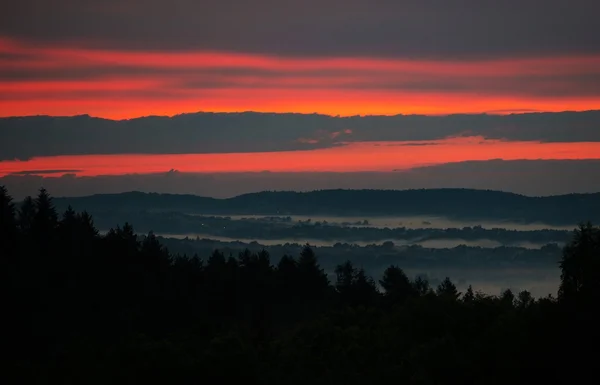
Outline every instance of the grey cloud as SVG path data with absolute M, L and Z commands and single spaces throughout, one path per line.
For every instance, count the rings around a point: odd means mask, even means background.
M 513 109 L 509 110 L 503 109 L 499 109 L 501 110 L 494 110 L 488 111 L 488 113 L 493 114 L 498 114 L 517 113 L 534 113 L 543 112 L 543 111 L 532 109 Z
M 558 76 L 554 75 L 540 76 L 473 77 L 466 78 L 462 77 L 441 76 L 432 74 L 417 76 L 412 79 L 400 80 L 370 78 L 358 81 L 349 80 L 340 84 L 327 85 L 327 89 L 366 90 L 421 91 L 448 92 L 467 92 L 483 95 L 531 96 L 540 97 L 565 97 L 572 96 L 583 97 L 600 96 L 600 73 L 594 74 Z M 264 80 L 273 80 L 272 76 L 267 76 L 262 79 L 257 77 L 252 83 L 240 84 L 236 78 L 192 80 L 182 80 L 180 85 L 187 89 L 198 89 L 215 88 L 258 89 L 281 88 L 278 84 L 265 84 Z M 325 83 L 299 83 L 284 87 L 290 89 L 323 89 Z M 288 78 L 293 78 L 295 74 L 289 74 Z M 335 74 L 330 79 L 336 80 Z
M 404 143 L 395 143 L 383 144 L 386 146 L 393 146 L 391 147 L 398 146 L 428 146 L 439 145 L 439 143 L 437 142 L 406 142 Z
M 441 76 L 432 74 L 422 75 L 420 79 L 417 75 L 414 79 L 396 81 L 392 79 L 385 80 L 350 83 L 342 87 L 350 89 L 377 89 L 446 92 L 469 92 L 484 95 L 533 96 L 537 97 L 600 96 L 600 72 L 591 74 L 549 75 L 542 76 L 528 75 L 503 76 L 491 77 L 471 76 L 467 78 L 463 77 Z
M 0 67 L 0 79 L 4 81 L 43 80 L 82 80 L 104 78 L 108 76 L 134 78 L 141 77 L 146 79 L 150 76 L 171 76 L 176 79 L 192 77 L 219 77 L 254 76 L 269 79 L 275 79 L 289 76 L 306 75 L 324 77 L 339 75 L 341 71 L 327 70 L 323 69 L 315 71 L 295 72 L 291 73 L 287 72 L 257 68 L 228 68 L 224 67 L 202 68 L 166 68 L 146 66 L 120 65 L 108 64 L 84 66 L 69 66 L 67 62 L 64 66 L 52 68 L 45 68 L 41 66 L 37 68 L 23 68 L 17 64 L 12 66 Z M 44 64 L 44 58 L 33 55 L 29 59 L 37 60 L 40 64 Z
M 32 101 L 30 100 L 44 101 L 56 99 L 67 100 L 87 100 L 92 102 L 101 99 L 107 99 L 113 101 L 131 101 L 132 98 L 142 101 L 155 100 L 168 102 L 173 100 L 180 101 L 182 98 L 181 92 L 176 90 L 164 89 L 159 87 L 151 89 L 142 89 L 138 90 L 134 89 L 121 90 L 117 91 L 85 89 L 75 90 L 64 90 L 58 91 L 52 90 L 25 92 L 27 93 L 6 93 L 0 94 L 0 101 Z M 195 92 L 195 96 L 202 96 L 202 91 Z
M 417 115 L 336 117 L 314 114 L 236 113 L 208 113 L 184 114 L 171 117 L 150 117 L 118 121 L 90 117 L 86 115 L 73 117 L 51 117 L 45 116 L 5 118 L 0 119 L 0 160 L 25 159 L 36 156 L 134 153 L 155 154 L 254 152 L 302 150 L 330 147 L 341 141 L 347 142 L 362 141 L 429 141 L 453 136 L 472 135 L 493 139 L 558 142 L 600 141 L 600 111 L 582 112 L 536 113 L 505 115 L 469 115 L 425 116 Z M 351 134 L 335 137 L 333 133 L 351 130 Z M 312 141 L 300 139 L 317 139 Z
M 81 172 L 83 170 L 70 169 L 72 170 L 58 169 L 56 170 L 24 170 L 13 172 L 12 172 L 8 175 L 32 175 L 53 174 L 64 174 Z
M 228 197 L 250 192 L 269 190 L 287 190 L 304 191 L 339 188 L 350 189 L 469 188 L 500 190 L 535 196 L 596 192 L 600 191 L 600 179 L 591 177 L 600 174 L 600 161 L 591 160 L 575 161 L 496 161 L 453 163 L 401 172 L 369 173 L 251 173 L 195 174 L 181 173 L 174 171 L 158 174 L 89 177 L 77 177 L 73 175 L 65 175 L 61 177 L 25 176 L 6 176 L 0 178 L 0 185 L 5 185 L 16 199 L 35 194 L 40 186 L 44 186 L 55 196 L 75 196 L 132 191 L 193 194 L 217 197 Z
M 287 71 L 262 68 L 166 68 L 145 66 L 103 65 L 44 68 L 43 58 L 37 58 L 41 66 L 30 68 L 24 68 L 20 66 L 0 66 L 0 81 L 7 82 L 32 81 L 45 81 L 121 79 L 132 80 L 140 79 L 161 81 L 160 90 L 143 90 L 136 94 L 132 90 L 115 91 L 106 91 L 99 95 L 92 91 L 74 96 L 72 91 L 59 90 L 42 93 L 33 91 L 0 96 L 9 100 L 14 99 L 67 97 L 88 98 L 102 97 L 113 98 L 133 97 L 142 98 L 151 98 L 156 95 L 179 95 L 183 91 L 200 92 L 207 89 L 233 88 L 238 89 L 277 89 L 283 87 L 287 89 L 315 89 L 366 90 L 464 92 L 491 95 L 550 97 L 585 97 L 600 96 L 600 69 L 589 69 L 581 72 L 566 74 L 524 75 L 496 75 L 492 76 L 435 74 L 435 72 L 387 72 L 340 68 L 339 70 L 320 69 Z M 285 80 L 294 80 L 293 84 L 281 83 Z
M 6 52 L 1 52 L 0 50 L 0 63 L 6 65 L 14 64 L 16 61 L 26 59 L 34 59 L 38 58 L 37 55 L 31 54 L 22 53 Z
M 11 3 L 0 14 L 0 34 L 42 43 L 61 42 L 110 48 L 177 50 L 202 49 L 267 53 L 283 55 L 435 57 L 439 58 L 515 56 L 566 53 L 600 53 L 600 36 L 597 32 L 597 16 L 600 11 L 600 3 L 595 0 L 545 0 L 509 0 L 494 2 L 475 0 L 401 0 L 397 1 L 375 0 L 258 0 L 254 1 L 240 0 L 129 0 L 106 0 L 101 3 L 94 0 L 23 0 Z

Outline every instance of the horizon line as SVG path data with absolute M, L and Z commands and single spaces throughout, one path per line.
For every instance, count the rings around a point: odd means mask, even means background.
M 137 190 L 133 190 L 114 193 L 99 193 L 87 195 L 71 196 L 53 196 L 52 199 L 83 198 L 102 196 L 113 196 L 138 193 L 147 195 L 182 196 L 205 198 L 219 200 L 226 200 L 249 195 L 254 195 L 268 193 L 284 193 L 309 194 L 319 192 L 337 192 L 342 191 L 359 192 L 397 192 L 420 191 L 442 191 L 453 190 L 480 192 L 488 192 L 497 193 L 520 196 L 528 198 L 543 198 L 567 196 L 578 195 L 599 195 L 600 191 L 583 193 L 571 193 L 543 195 L 530 195 L 501 190 L 479 188 L 441 187 L 439 188 L 417 188 L 395 189 L 370 189 L 364 188 L 360 189 L 346 188 L 340 188 L 318 189 L 304 191 L 292 190 L 264 190 L 239 194 L 228 197 L 215 197 L 203 195 L 184 193 L 170 193 L 152 192 Z
M 186 115 L 199 115 L 206 114 L 223 115 L 246 114 L 269 115 L 287 115 L 320 116 L 334 118 L 339 118 L 396 117 L 440 117 L 463 116 L 511 116 L 549 114 L 580 113 L 600 112 L 600 107 L 597 109 L 575 110 L 549 111 L 520 109 L 495 110 L 476 113 L 474 112 L 459 112 L 444 114 L 419 114 L 415 113 L 407 114 L 400 113 L 394 114 L 355 114 L 351 115 L 335 114 L 337 115 L 314 112 L 310 113 L 304 112 L 284 112 L 247 110 L 239 111 L 204 111 L 202 110 L 178 113 L 173 115 L 144 115 L 127 118 L 115 119 L 105 117 L 86 113 L 70 115 L 51 115 L 45 114 L 0 116 L 0 120 L 5 119 L 30 118 L 74 118 L 83 117 L 113 121 L 127 121 L 139 119 L 154 118 L 173 118 Z

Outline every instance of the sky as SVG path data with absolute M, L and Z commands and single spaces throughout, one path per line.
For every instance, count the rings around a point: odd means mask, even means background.
M 475 0 L 309 0 L 299 1 L 169 0 L 103 0 L 23 0 L 5 4 L 0 15 L 0 182 L 24 195 L 36 184 L 50 184 L 67 196 L 92 192 L 90 179 L 110 177 L 113 191 L 145 186 L 149 176 L 180 175 L 191 178 L 174 192 L 198 192 L 216 196 L 266 188 L 298 189 L 322 188 L 321 175 L 342 175 L 329 187 L 348 186 L 344 178 L 355 178 L 350 185 L 360 189 L 376 184 L 392 188 L 457 186 L 442 174 L 455 166 L 465 170 L 453 180 L 477 188 L 494 188 L 537 195 L 600 190 L 586 178 L 572 179 L 573 169 L 594 167 L 600 156 L 600 112 L 600 73 L 600 36 L 597 25 L 600 3 L 593 0 L 506 0 L 498 3 Z M 246 189 L 215 182 L 213 189 L 196 186 L 213 176 L 247 184 Z M 518 165 L 534 164 L 537 173 L 526 178 Z M 548 179 L 543 165 L 565 173 Z M 164 183 L 143 187 L 171 191 Z M 432 172 L 431 180 L 423 179 L 424 169 Z M 401 173 L 407 183 L 397 181 Z

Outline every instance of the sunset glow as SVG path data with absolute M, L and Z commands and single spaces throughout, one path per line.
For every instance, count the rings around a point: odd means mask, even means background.
M 211 51 L 179 52 L 165 52 L 106 50 L 34 45 L 5 38 L 0 40 L 0 116 L 31 115 L 69 115 L 86 114 L 115 119 L 122 119 L 153 115 L 173 115 L 185 112 L 207 111 L 220 112 L 242 111 L 320 113 L 334 115 L 404 114 L 503 113 L 518 111 L 577 111 L 594 109 L 600 107 L 600 93 L 590 80 L 600 75 L 600 56 L 586 55 L 470 60 L 429 60 L 337 57 L 289 58 L 266 55 Z
M 172 170 L 189 173 L 250 172 L 319 172 L 332 171 L 343 172 L 407 170 L 415 167 L 437 165 L 443 163 L 497 159 L 509 160 L 588 159 L 600 159 L 600 142 L 559 143 L 511 142 L 484 139 L 480 137 L 467 137 L 424 142 L 364 142 L 344 144 L 331 148 L 307 151 L 291 151 L 283 152 L 161 155 L 97 155 L 40 157 L 25 161 L 10 161 L 0 162 L 0 176 L 11 174 L 27 173 L 47 175 L 61 175 L 66 173 L 85 176 L 160 173 Z

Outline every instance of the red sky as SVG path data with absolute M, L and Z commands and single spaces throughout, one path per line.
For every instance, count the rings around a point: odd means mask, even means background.
M 174 51 L 78 48 L 64 44 L 36 44 L 0 36 L 0 116 L 85 114 L 114 119 L 123 119 L 152 115 L 169 115 L 198 111 L 227 112 L 239 111 L 320 113 L 332 115 L 379 115 L 404 114 L 503 113 L 530 111 L 580 111 L 600 108 L 600 89 L 596 86 L 600 71 L 600 54 L 562 54 L 484 59 L 443 59 L 436 60 L 370 57 L 300 57 L 201 50 Z M 77 175 L 88 175 L 164 172 L 173 169 L 183 172 L 298 171 L 385 171 L 460 161 L 499 159 L 600 159 L 600 143 L 554 143 L 486 141 L 479 138 L 445 140 L 419 146 L 407 146 L 403 143 L 356 143 L 320 150 L 287 152 L 169 155 L 62 156 L 0 162 L 0 176 L 25 170 L 80 170 Z
M 343 57 L 333 58 L 321 57 L 303 58 L 211 51 L 137 51 L 75 48 L 53 44 L 31 44 L 0 37 L 0 109 L 0 116 L 48 114 L 53 115 L 70 115 L 83 114 L 118 119 L 150 115 L 172 115 L 184 112 L 207 111 L 221 112 L 240 111 L 321 113 L 333 115 L 398 114 L 439 114 L 488 112 L 589 110 L 600 108 L 600 93 L 593 80 L 600 75 L 600 55 L 566 55 L 478 60 L 423 60 Z
M 597 161 L 572 162 L 567 160 L 600 160 L 600 113 L 530 114 L 548 112 L 600 110 L 600 48 L 598 33 L 599 0 L 545 1 L 506 0 L 490 3 L 473 0 L 465 8 L 446 0 L 406 0 L 373 2 L 368 0 L 307 0 L 299 1 L 249 0 L 51 0 L 21 0 L 11 2 L 9 12 L 0 12 L 0 117 L 41 115 L 62 116 L 85 115 L 116 120 L 200 112 L 258 112 L 320 114 L 334 116 L 381 115 L 526 114 L 519 116 L 474 116 L 329 119 L 323 116 L 222 115 L 187 115 L 174 118 L 111 122 L 85 117 L 74 119 L 0 119 L 0 180 L 0 184 L 38 183 L 39 177 L 18 177 L 11 174 L 61 175 L 75 169 L 80 176 L 162 173 L 175 169 L 194 179 L 223 171 L 226 179 L 241 171 L 262 172 L 340 171 L 344 172 L 405 170 L 424 165 L 441 165 L 429 180 L 409 185 L 445 186 L 460 183 L 479 188 L 513 186 L 523 191 L 589 191 L 585 175 L 575 182 L 572 170 L 588 168 L 587 174 L 594 174 Z M 470 164 L 444 164 L 466 161 L 483 161 L 477 175 L 467 175 L 459 182 L 446 169 L 456 167 L 469 170 Z M 492 160 L 542 160 L 534 173 L 519 169 L 521 162 L 484 162 Z M 56 181 L 70 179 L 102 183 L 103 178 L 52 178 Z M 497 184 L 494 172 L 501 169 L 511 174 Z M 545 183 L 536 178 L 540 175 L 550 175 Z M 417 139 L 438 139 L 423 144 Z
M 218 172 L 259 172 L 264 171 L 285 172 L 334 171 L 340 172 L 355 171 L 383 171 L 404 170 L 419 166 L 438 165 L 443 163 L 495 159 L 511 160 L 586 159 L 600 159 L 600 142 L 549 143 L 485 140 L 480 137 L 465 137 L 423 142 L 366 142 L 352 143 L 333 148 L 304 151 L 253 153 L 158 155 L 110 155 L 64 156 L 34 158 L 26 161 L 8 161 L 0 162 L 0 176 L 27 170 L 37 170 L 40 174 L 61 175 L 75 169 L 80 171 L 72 172 L 80 176 L 113 175 L 139 173 L 161 173 L 174 169 L 181 172 L 211 173 Z M 43 171 L 64 170 L 53 173 Z

